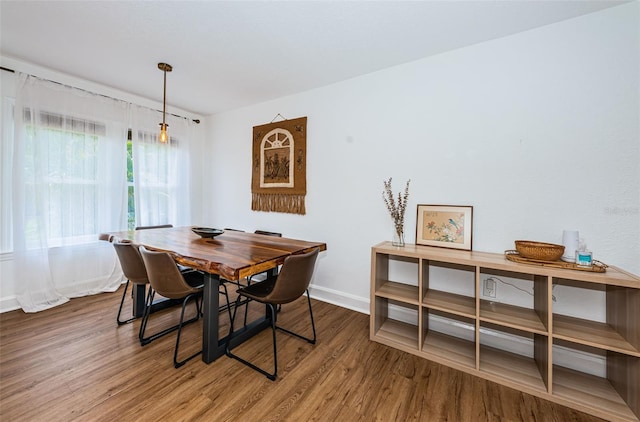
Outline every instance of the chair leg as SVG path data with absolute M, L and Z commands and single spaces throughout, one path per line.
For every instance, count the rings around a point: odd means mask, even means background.
M 227 287 L 225 283 L 221 283 L 220 286 L 223 290 L 223 293 L 221 293 L 225 296 L 226 300 L 226 308 L 228 312 L 230 321 L 231 321 L 232 316 L 231 313 L 231 307 L 230 303 L 229 298 Z
M 250 299 L 246 299 L 245 304 L 244 320 L 244 324 L 245 326 L 247 325 L 247 321 L 248 311 L 249 304 L 251 301 Z
M 312 344 L 316 344 L 316 332 L 312 310 L 311 302 L 308 290 L 307 289 L 306 294 L 308 302 L 308 306 L 310 317 L 313 334 L 313 338 L 308 338 L 303 336 L 299 334 L 288 330 L 279 326 L 275 327 L 284 332 L 304 340 Z
M 144 338 L 144 332 L 145 332 L 151 308 L 150 303 L 152 303 L 155 293 L 152 288 L 150 288 L 145 299 L 145 304 L 144 306 L 142 319 L 139 332 L 139 340 L 142 346 L 144 345 L 151 341 L 151 340 Z
M 237 311 L 239 304 L 240 306 L 241 301 L 241 297 L 239 294 L 235 302 L 234 306 L 234 310 L 232 316 L 230 313 L 230 329 L 228 338 L 230 338 L 232 335 L 234 331 L 234 324 Z
M 236 355 L 231 352 L 230 343 L 233 336 L 234 328 L 234 322 L 236 315 L 237 308 L 242 297 L 238 296 L 232 319 L 230 325 L 230 331 L 227 340 L 225 352 L 227 356 L 235 359 L 266 376 L 270 380 L 275 380 L 277 376 L 277 349 L 276 330 L 278 329 L 286 333 L 304 340 L 312 344 L 315 344 L 317 339 L 314 319 L 313 315 L 311 302 L 308 289 L 306 293 L 307 296 L 308 306 L 312 329 L 313 334 L 313 338 L 308 338 L 296 333 L 276 325 L 276 319 L 278 308 L 276 305 L 269 303 L 266 304 L 269 308 L 271 319 L 273 343 L 274 369 L 272 373 L 270 373 L 248 361 Z
M 155 293 L 154 289 L 150 289 L 145 306 L 144 312 L 139 334 L 139 339 L 142 346 L 144 346 L 155 340 L 176 330 L 178 330 L 181 325 L 185 325 L 198 321 L 202 311 L 196 299 L 196 316 L 186 321 L 182 322 L 182 317 L 180 323 L 165 329 L 159 332 L 146 337 L 144 335 L 147 325 L 149 316 L 151 312 L 151 307 Z M 184 312 L 184 302 L 183 304 L 183 314 Z
M 193 297 L 196 302 L 196 306 L 199 308 L 197 305 L 198 297 L 196 294 L 192 294 L 185 297 L 183 302 L 181 314 L 180 321 L 178 325 L 178 331 L 177 335 L 173 361 L 174 363 L 174 367 L 178 368 L 182 366 L 187 362 L 202 353 L 202 350 L 199 351 L 184 359 L 180 361 L 177 360 L 179 350 L 179 346 L 182 328 L 183 328 L 183 322 L 186 306 L 189 300 Z M 199 315 L 199 309 L 198 312 L 196 319 Z
M 117 324 L 119 325 L 123 325 L 129 323 L 130 323 L 136 319 L 135 317 L 130 318 L 126 320 L 122 321 L 120 319 L 123 306 L 130 281 L 128 280 L 127 279 L 122 297 L 119 308 L 117 316 Z
M 268 303 L 272 315 L 271 322 L 273 344 L 274 364 L 274 369 L 272 373 L 269 372 L 238 356 L 232 353 L 230 347 L 230 343 L 233 332 L 233 321 L 232 321 L 229 335 L 227 338 L 227 342 L 225 351 L 227 356 L 237 360 L 242 363 L 251 368 L 264 375 L 269 379 L 273 381 L 277 378 L 277 354 L 276 331 L 276 324 L 275 317 L 276 307 L 272 304 Z M 240 296 L 236 301 L 236 307 L 234 310 L 234 320 L 238 304 L 240 301 Z
M 252 300 L 247 298 L 245 300 L 246 307 L 245 305 L 244 325 L 248 324 L 247 323 L 248 308 L 249 304 Z M 247 286 L 250 286 L 251 284 L 252 279 L 251 276 L 247 278 Z M 282 306 L 283 305 L 279 304 L 277 306 L 277 312 L 280 312 L 282 308 Z
M 247 323 L 248 306 L 251 301 L 251 299 L 247 299 L 249 298 L 245 299 L 246 306 L 245 309 L 244 321 L 244 325 L 248 324 Z M 247 286 L 250 286 L 252 281 L 252 276 L 248 276 L 250 277 L 247 277 Z M 282 310 L 282 306 L 283 305 L 279 304 L 277 306 L 277 312 L 279 312 Z
M 219 294 L 224 295 L 226 300 L 226 304 L 219 306 L 218 312 L 228 311 L 230 318 L 231 316 L 231 306 L 235 306 L 235 302 L 232 304 L 229 299 L 228 289 L 226 285 L 227 283 L 231 283 L 235 284 L 240 287 L 243 286 L 238 282 L 226 280 L 221 280 L 219 287 Z
M 245 305 L 244 322 L 245 327 L 247 323 L 248 308 L 251 301 L 251 300 L 247 298 L 246 301 Z M 247 276 L 247 287 L 251 285 L 252 277 L 253 276 L 249 276 L 248 278 Z

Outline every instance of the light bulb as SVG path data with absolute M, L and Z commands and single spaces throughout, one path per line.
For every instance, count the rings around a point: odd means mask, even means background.
M 162 123 L 160 123 L 161 129 L 159 136 L 159 141 L 162 143 L 167 143 L 169 140 L 169 136 L 167 132 L 167 130 L 168 124 Z

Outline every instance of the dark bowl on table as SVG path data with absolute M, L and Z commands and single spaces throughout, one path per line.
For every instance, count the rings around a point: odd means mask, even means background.
M 212 238 L 221 234 L 224 233 L 224 230 L 212 228 L 200 227 L 195 227 L 191 229 L 194 233 L 204 238 Z

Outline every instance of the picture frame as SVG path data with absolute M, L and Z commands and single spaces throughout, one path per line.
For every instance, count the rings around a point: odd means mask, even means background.
M 472 251 L 473 206 L 419 204 L 417 208 L 416 231 L 416 244 L 421 245 L 465 250 Z

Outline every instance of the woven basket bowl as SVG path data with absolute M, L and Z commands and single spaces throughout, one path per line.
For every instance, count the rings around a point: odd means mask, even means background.
M 515 243 L 516 249 L 521 256 L 525 258 L 546 261 L 559 261 L 564 252 L 565 247 L 561 245 L 539 242 L 531 241 L 517 240 Z

